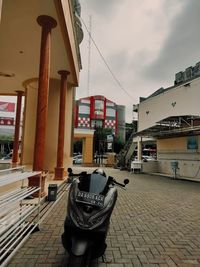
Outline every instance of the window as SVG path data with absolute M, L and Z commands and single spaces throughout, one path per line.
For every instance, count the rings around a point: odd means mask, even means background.
M 95 100 L 95 112 L 94 110 L 95 115 L 102 116 L 104 115 L 104 101 L 102 100 Z
M 79 114 L 90 114 L 90 107 L 86 105 L 79 105 Z
M 106 105 L 108 107 L 114 107 L 114 103 L 110 102 L 107 102 Z
M 95 110 L 103 110 L 104 108 L 104 101 L 102 100 L 95 100 Z
M 82 99 L 79 101 L 83 104 L 90 104 L 90 100 L 88 99 Z
M 106 116 L 109 117 L 115 117 L 116 115 L 116 110 L 112 108 L 107 108 L 106 111 Z
M 187 139 L 187 149 L 198 149 L 198 140 L 197 136 L 189 136 Z

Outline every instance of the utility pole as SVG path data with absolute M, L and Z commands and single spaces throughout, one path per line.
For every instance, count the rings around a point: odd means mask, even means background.
M 90 70 L 91 54 L 91 41 L 92 25 L 92 17 L 90 14 L 89 19 L 89 28 L 88 26 L 89 33 L 88 48 L 88 68 L 87 83 L 87 96 L 91 95 L 90 94 Z

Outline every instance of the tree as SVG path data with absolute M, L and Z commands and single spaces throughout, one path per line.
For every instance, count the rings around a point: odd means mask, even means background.
M 82 153 L 82 140 L 76 140 L 73 142 L 73 146 L 74 150 L 72 150 L 76 153 Z
M 104 154 L 107 150 L 107 135 L 111 135 L 112 133 L 112 129 L 107 129 L 100 127 L 96 127 L 94 134 L 94 152 L 98 152 L 98 154 Z
M 118 154 L 124 146 L 124 145 L 120 138 L 118 137 L 114 139 L 114 152 Z
M 5 142 L 9 141 L 13 141 L 13 136 L 11 135 L 0 135 L 0 141 L 5 141 Z
M 11 135 L 0 135 L 0 157 L 4 156 L 9 153 L 10 153 L 10 152 L 13 148 L 13 136 Z

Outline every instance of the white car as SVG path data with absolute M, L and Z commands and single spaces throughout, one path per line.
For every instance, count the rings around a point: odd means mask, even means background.
M 156 161 L 156 159 L 154 157 L 150 156 L 143 155 L 142 158 L 143 163 L 144 162 L 151 161 Z M 134 159 L 134 161 L 137 161 L 138 160 L 137 155 Z
M 12 159 L 12 155 L 13 153 L 11 151 L 10 153 L 3 157 L 2 158 L 1 160 L 8 160 Z
M 81 164 L 83 161 L 83 156 L 81 155 L 76 155 L 78 156 L 74 156 L 73 159 L 73 164 Z
M 142 156 L 148 161 L 156 161 L 156 159 L 154 157 L 150 156 Z

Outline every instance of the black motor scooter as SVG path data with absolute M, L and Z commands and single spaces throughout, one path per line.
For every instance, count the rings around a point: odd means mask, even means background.
M 85 172 L 81 173 L 79 177 L 75 179 L 72 179 L 68 197 L 68 201 L 67 214 L 64 225 L 64 232 L 62 235 L 62 242 L 64 247 L 69 253 L 68 267 L 83 267 L 89 266 L 91 260 L 102 257 L 105 263 L 106 260 L 104 254 L 107 246 L 105 242 L 109 226 L 110 217 L 111 215 L 117 199 L 117 192 L 116 185 L 123 187 L 130 182 L 128 179 L 124 179 L 124 184 L 119 183 L 112 177 L 107 177 L 104 171 L 100 169 L 96 169 L 92 174 L 88 174 Z M 69 174 L 72 174 L 72 170 L 68 168 Z

